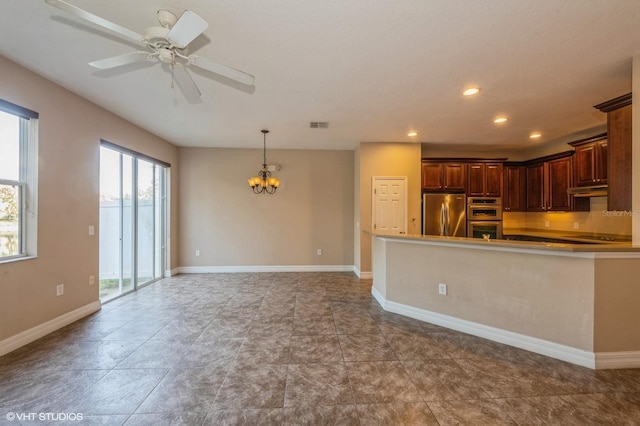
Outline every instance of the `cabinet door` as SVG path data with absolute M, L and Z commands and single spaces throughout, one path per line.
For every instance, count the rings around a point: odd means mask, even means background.
M 598 142 L 596 146 L 596 182 L 599 184 L 607 184 L 608 168 L 608 140 L 604 140 Z
M 608 112 L 608 158 L 609 156 L 608 183 L 609 187 L 608 194 L 608 210 L 616 210 L 627 211 L 631 210 L 631 200 L 632 162 L 631 164 L 632 142 L 631 136 L 632 126 L 631 118 L 632 110 L 632 104 L 624 107 Z
M 444 163 L 444 190 L 456 190 L 465 191 L 466 187 L 466 163 Z
M 545 170 L 544 163 L 527 166 L 526 171 L 526 211 L 545 211 L 546 204 L 545 197 Z
M 485 181 L 485 196 L 490 197 L 500 197 L 502 194 L 502 171 L 503 167 L 502 164 L 486 164 Z
M 596 171 L 598 155 L 598 148 L 596 143 L 590 143 L 588 144 L 576 147 L 574 157 L 575 161 L 574 164 L 575 186 L 586 186 L 596 184 Z
M 422 189 L 429 191 L 439 191 L 443 189 L 443 167 L 442 163 L 422 163 Z
M 548 182 L 547 211 L 571 211 L 573 208 L 572 198 L 567 191 L 571 185 L 572 159 L 569 157 L 548 162 Z
M 486 170 L 485 164 L 479 163 L 468 163 L 468 175 L 467 194 L 468 196 L 481 197 L 485 196 Z
M 525 211 L 526 207 L 525 199 L 526 197 L 526 168 L 523 166 L 504 166 L 504 186 L 502 198 L 503 200 L 503 209 L 508 212 Z

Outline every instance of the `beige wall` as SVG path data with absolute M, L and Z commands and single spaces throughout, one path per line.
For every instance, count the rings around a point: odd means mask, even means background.
M 489 250 L 467 246 L 461 247 L 433 244 L 386 241 L 386 300 L 391 301 L 437 313 L 589 351 L 593 351 L 594 269 L 592 259 L 525 252 Z M 444 296 L 438 294 L 438 283 L 448 284 L 448 295 Z
M 270 164 L 280 164 L 281 170 L 273 173 L 283 182 L 275 195 L 253 194 L 246 179 L 256 175 L 262 163 L 262 150 L 190 148 L 180 148 L 180 248 L 179 263 L 181 267 L 320 265 L 353 265 L 353 238 L 354 162 L 353 151 L 283 150 L 268 150 L 267 159 Z M 316 249 L 322 249 L 322 256 L 317 256 Z M 195 250 L 200 250 L 201 256 L 195 257 Z
M 503 146 L 498 148 L 490 146 L 470 146 L 450 144 L 439 144 L 423 143 L 421 148 L 422 158 L 505 158 L 509 161 L 524 161 L 575 149 L 567 143 L 598 135 L 606 132 L 606 114 L 601 113 L 594 109 L 593 111 L 594 115 L 598 115 L 602 121 L 601 125 L 588 129 L 580 130 L 550 141 L 533 142 L 527 139 L 527 145 L 522 146 L 521 142 L 510 146 Z
M 408 208 L 407 215 L 408 220 L 407 229 L 409 234 L 420 234 L 421 230 L 421 201 L 420 197 L 421 191 L 421 145 L 416 143 L 361 143 L 359 150 L 359 203 L 360 213 L 356 227 L 360 229 L 359 235 L 360 239 L 359 249 L 360 253 L 359 268 L 361 272 L 371 272 L 371 236 L 363 231 L 371 231 L 372 212 L 371 181 L 372 176 L 407 176 L 407 183 Z
M 357 272 L 361 271 L 361 243 L 360 220 L 360 208 L 361 210 L 360 201 L 360 146 L 357 146 L 354 152 L 354 220 L 354 265 Z
M 0 56 L 0 98 L 39 113 L 38 240 L 36 259 L 0 264 L 0 341 L 83 306 L 98 300 L 98 285 L 88 286 L 89 275 L 98 275 L 98 235 L 88 236 L 88 227 L 93 224 L 98 230 L 99 214 L 99 144 L 101 138 L 144 153 L 177 166 L 177 148 L 164 141 Z M 173 167 L 171 184 L 173 189 L 171 235 L 171 267 L 177 265 L 177 169 Z M 64 283 L 64 296 L 56 297 L 56 284 Z
M 639 266 L 638 259 L 597 259 L 595 266 L 595 309 L 594 313 L 595 323 L 594 334 L 595 352 L 640 351 L 640 287 L 638 278 Z
M 640 246 L 640 109 L 636 105 L 632 109 L 632 145 L 632 236 L 634 245 Z M 632 76 L 632 96 L 635 100 L 640 99 L 640 54 L 633 57 Z

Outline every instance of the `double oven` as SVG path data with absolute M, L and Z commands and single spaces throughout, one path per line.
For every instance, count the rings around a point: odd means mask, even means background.
M 466 214 L 467 220 L 467 237 L 471 238 L 498 239 L 502 239 L 502 206 L 500 197 L 467 197 L 467 210 Z

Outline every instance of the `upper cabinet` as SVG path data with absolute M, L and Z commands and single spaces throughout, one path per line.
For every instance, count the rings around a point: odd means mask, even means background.
M 574 199 L 567 191 L 572 185 L 572 152 L 568 152 L 538 160 L 534 160 L 528 163 L 526 169 L 526 210 L 535 212 L 558 211 L 589 211 L 589 199 Z
M 466 188 L 466 164 L 462 162 L 436 161 L 423 160 L 422 165 L 422 189 L 425 191 L 444 192 L 448 191 L 459 192 L 464 192 Z
M 575 148 L 574 161 L 574 186 L 581 186 L 603 185 L 607 184 L 607 176 L 608 166 L 607 162 L 608 154 L 608 142 L 606 133 L 595 137 L 570 143 Z
M 608 139 L 607 154 L 608 172 L 607 176 L 608 188 L 608 210 L 631 211 L 632 185 L 632 141 L 631 137 L 632 127 L 632 95 L 630 93 L 595 106 L 600 111 L 607 113 L 607 127 Z
M 502 200 L 503 210 L 507 212 L 517 212 L 526 210 L 526 167 L 520 164 L 505 164 L 503 174 L 503 187 Z
M 502 171 L 503 167 L 502 163 L 471 162 L 467 166 L 468 183 L 467 186 L 467 195 L 477 197 L 500 197 L 502 193 Z

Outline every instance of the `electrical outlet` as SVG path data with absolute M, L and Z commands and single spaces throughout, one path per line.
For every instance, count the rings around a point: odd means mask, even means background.
M 200 251 L 198 248 L 195 252 L 195 256 L 197 257 L 200 256 Z
M 89 278 L 89 285 L 94 285 L 95 283 L 95 277 L 94 275 L 90 275 Z
M 550 222 L 548 221 L 544 221 L 544 226 L 545 228 L 549 228 L 550 224 Z
M 58 284 L 56 287 L 56 296 L 60 296 L 64 294 L 64 284 Z
M 322 255 L 322 249 L 317 249 L 317 255 L 320 256 Z
M 579 222 L 574 222 L 573 227 L 575 227 L 573 228 L 577 230 L 581 227 L 580 226 Z
M 438 286 L 438 291 L 440 295 L 447 295 L 447 284 L 441 283 L 439 283 Z
M 92 225 L 90 225 L 88 229 L 88 232 L 89 236 L 94 236 L 95 234 L 95 227 Z

